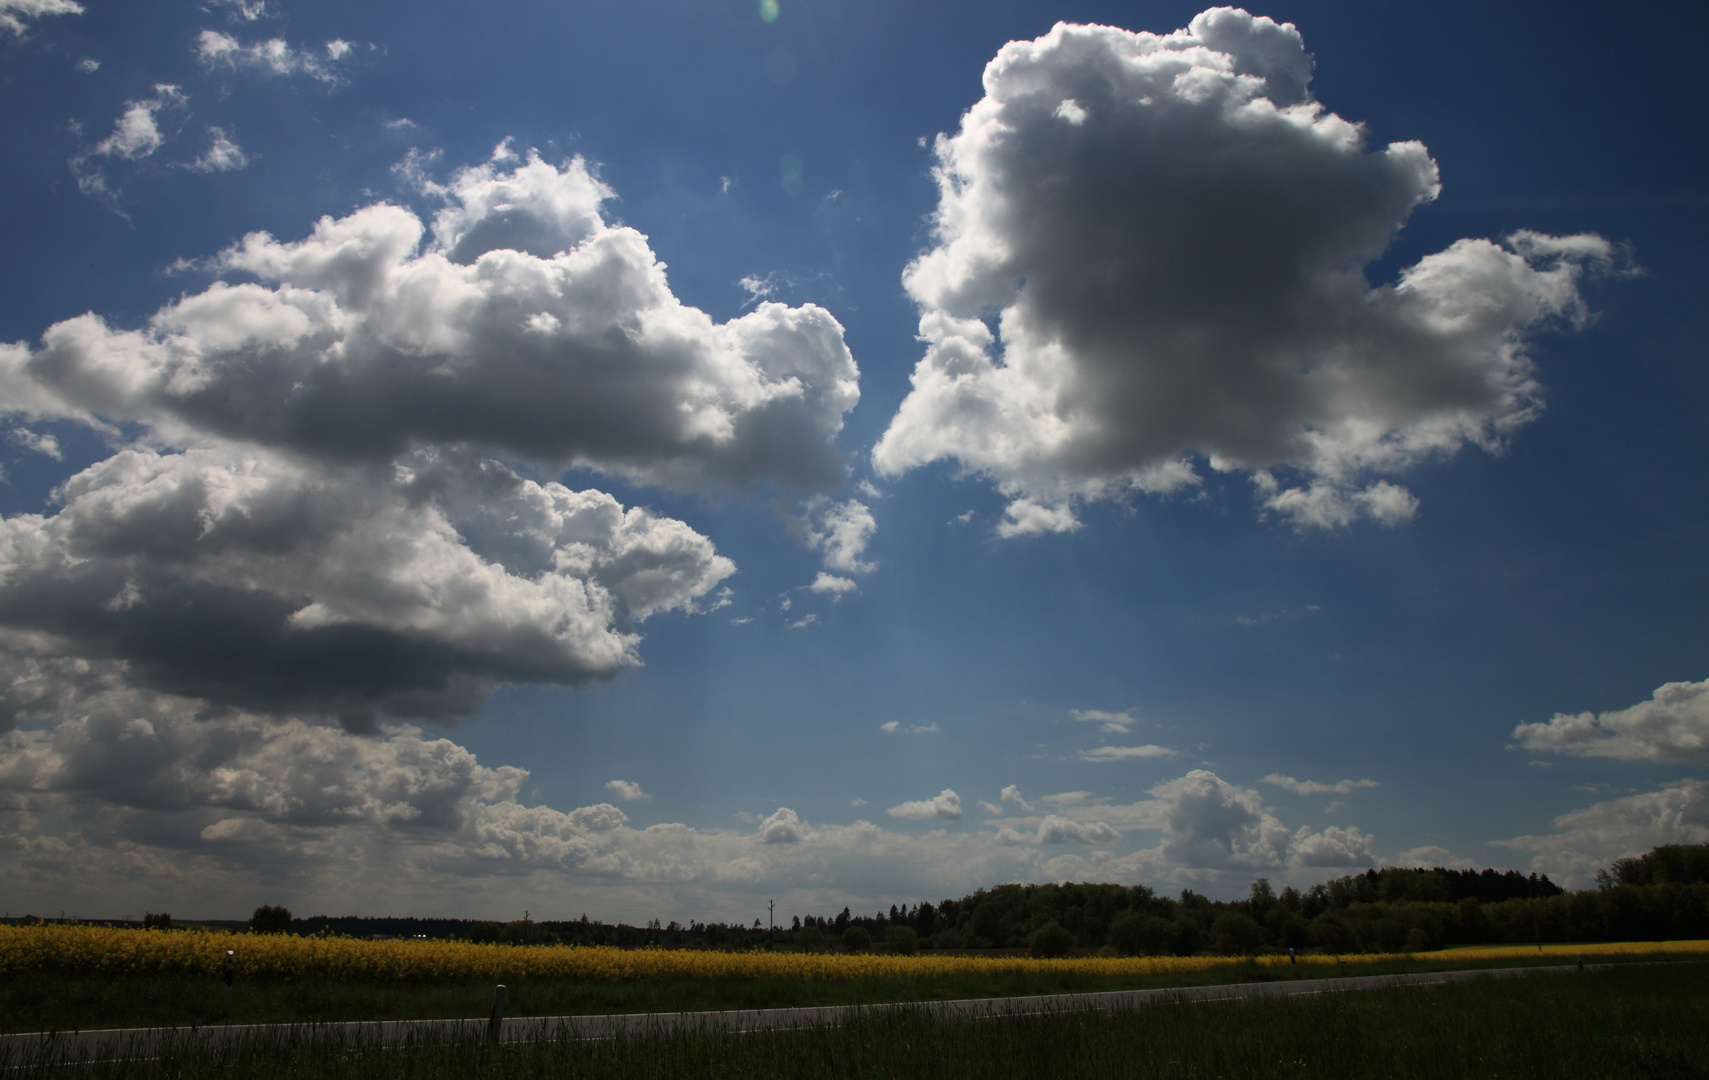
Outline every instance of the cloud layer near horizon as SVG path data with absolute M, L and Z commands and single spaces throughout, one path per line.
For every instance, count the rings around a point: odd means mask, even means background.
M 237 710 L 211 714 L 200 700 L 133 687 L 118 663 L 9 657 L 2 673 L 10 687 L 28 686 L 64 720 L 0 735 L 0 846 L 35 890 L 13 891 L 17 903 L 113 896 L 114 879 L 139 903 L 243 911 L 260 888 L 275 902 L 446 910 L 488 911 L 503 898 L 554 912 L 569 902 L 609 916 L 638 917 L 622 906 L 644 901 L 672 916 L 727 917 L 769 890 L 801 911 L 957 895 L 1000 880 L 1132 880 L 1210 888 L 1242 887 L 1252 873 L 1311 874 L 1372 863 L 1372 838 L 1356 829 L 1288 829 L 1265 808 L 1256 793 L 1201 770 L 1156 786 L 1142 802 L 1111 806 L 1080 792 L 1051 798 L 1052 813 L 966 829 L 946 829 L 960 803 L 948 790 L 907 816 L 939 820 L 924 831 L 893 831 L 865 821 L 811 824 L 784 806 L 747 831 L 698 828 L 666 821 L 643 826 L 606 801 L 566 811 L 523 802 L 526 769 L 483 766 L 464 746 L 404 725 L 361 737 L 334 727 Z M 615 780 L 605 787 L 640 807 L 638 784 Z M 1124 833 L 1154 834 L 1155 846 L 1133 845 Z
M 998 532 L 1008 535 L 1074 530 L 1077 501 L 1176 490 L 1199 482 L 1195 462 L 1251 474 L 1266 507 L 1301 526 L 1340 527 L 1362 516 L 1392 525 L 1413 515 L 1417 499 L 1384 476 L 1470 443 L 1492 449 L 1540 408 L 1540 389 L 1525 348 L 1529 332 L 1546 323 L 1574 325 L 1585 315 L 1576 284 L 1586 267 L 1607 267 L 1613 251 L 1601 238 L 1516 232 L 1501 244 L 1466 238 L 1402 271 L 1398 283 L 1373 288 L 1364 275 L 1413 209 L 1439 192 L 1437 166 L 1417 141 L 1368 151 L 1361 128 L 1328 111 L 1309 94 L 1312 63 L 1294 26 L 1218 7 L 1170 36 L 1063 23 L 1036 41 L 1009 42 L 984 71 L 984 96 L 936 146 L 939 197 L 932 247 L 908 266 L 903 283 L 918 305 L 926 354 L 913 373 L 913 388 L 872 453 L 876 468 L 890 476 L 941 459 L 991 479 L 1012 500 Z

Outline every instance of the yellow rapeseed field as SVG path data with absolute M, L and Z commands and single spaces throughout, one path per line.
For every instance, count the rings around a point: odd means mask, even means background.
M 0 926 L 0 977 L 35 972 L 122 975 L 219 974 L 227 948 L 235 950 L 239 970 L 245 978 L 339 980 L 368 982 L 433 983 L 558 978 L 608 982 L 647 980 L 852 980 L 872 978 L 914 978 L 1019 972 L 1141 977 L 1195 972 L 1246 961 L 1239 958 L 1191 957 L 1076 958 L 980 957 L 937 955 L 819 954 L 479 944 L 457 941 L 375 941 L 345 938 L 133 930 L 84 925 Z M 1553 954 L 1597 956 L 1657 952 L 1709 952 L 1709 941 L 1544 947 Z M 1479 960 L 1536 955 L 1536 946 L 1465 949 L 1430 955 L 1457 960 Z M 1335 956 L 1301 956 L 1298 963 L 1306 970 L 1334 968 Z M 1343 957 L 1349 966 L 1395 960 L 1394 955 L 1362 954 Z M 1287 956 L 1258 956 L 1263 965 L 1287 965 Z

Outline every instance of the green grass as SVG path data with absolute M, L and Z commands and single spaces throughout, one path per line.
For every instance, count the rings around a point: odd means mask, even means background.
M 88 1062 L 67 1074 L 63 1058 L 23 1058 L 0 1048 L 0 1071 L 17 1078 L 74 1076 L 117 1079 L 285 1078 L 596 1077 L 648 1078 L 829 1077 L 942 1080 L 964 1077 L 1191 1078 L 1297 1077 L 1480 1078 L 1709 1078 L 1709 968 L 1696 966 L 1506 980 L 1233 1003 L 1160 1005 L 1114 1016 L 1072 1011 L 1038 1018 L 944 1021 L 907 1013 L 868 1017 L 835 1027 L 752 1035 L 674 1034 L 576 1043 L 548 1038 L 490 1049 L 476 1039 L 430 1036 L 392 1048 L 359 1038 L 308 1033 L 256 1039 L 229 1049 L 170 1046 L 149 1059 Z
M 507 985 L 507 1017 L 799 1007 L 1075 993 L 1289 979 L 1289 969 L 1247 962 L 1158 977 L 1106 977 L 1075 973 L 1024 973 L 811 981 L 714 979 L 642 980 L 620 983 L 551 979 L 518 980 Z M 181 976 L 85 976 L 43 973 L 9 978 L 0 983 L 0 1030 L 5 1033 L 157 1026 L 195 1026 L 224 1023 L 223 985 L 218 979 Z M 486 983 L 409 984 L 346 982 L 328 980 L 240 980 L 234 992 L 233 1023 L 293 1023 L 486 1017 L 493 989 Z M 1348 977 L 1436 970 L 1526 966 L 1527 960 L 1506 959 L 1478 962 L 1419 959 L 1347 965 Z M 1301 968 L 1306 977 L 1330 977 L 1335 968 Z M 1532 963 L 1560 966 L 1564 957 L 1537 957 Z

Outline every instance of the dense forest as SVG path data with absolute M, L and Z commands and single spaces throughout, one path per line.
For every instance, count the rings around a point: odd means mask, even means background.
M 1142 885 L 1090 884 L 1004 885 L 935 904 L 924 902 L 866 916 L 849 912 L 791 918 L 788 926 L 651 922 L 641 927 L 592 921 L 518 921 L 505 924 L 445 919 L 308 918 L 291 921 L 293 932 L 398 937 L 453 937 L 492 942 L 719 948 L 867 948 L 967 950 L 1035 948 L 1047 940 L 1060 948 L 1140 954 L 1236 953 L 1288 948 L 1329 952 L 1420 951 L 1456 945 L 1688 939 L 1709 938 L 1709 849 L 1709 844 L 1659 847 L 1644 856 L 1621 860 L 1598 874 L 1598 888 L 1569 894 L 1543 876 L 1508 872 L 1390 867 L 1338 878 L 1301 891 L 1289 886 L 1276 892 L 1265 877 L 1254 882 L 1246 899 L 1216 902 L 1189 890 L 1170 898 Z

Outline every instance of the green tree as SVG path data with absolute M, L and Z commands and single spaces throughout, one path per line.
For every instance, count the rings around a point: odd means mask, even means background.
M 841 942 L 844 948 L 852 952 L 864 951 L 870 948 L 872 943 L 870 933 L 863 927 L 857 925 L 848 927 L 842 935 Z
M 1045 958 L 1066 956 L 1075 944 L 1075 936 L 1055 921 L 1051 921 L 1033 933 L 1029 945 L 1029 951 L 1032 956 Z
M 143 921 L 143 928 L 169 930 L 173 928 L 172 918 L 169 913 L 157 913 L 147 912 Z
M 901 955 L 913 955 L 918 951 L 919 941 L 917 933 L 910 927 L 903 925 L 893 925 L 888 930 L 886 936 L 886 948 L 889 953 Z
M 262 905 L 255 910 L 247 926 L 251 933 L 268 934 L 290 933 L 292 926 L 292 913 L 283 906 Z
M 1269 934 L 1253 919 L 1236 911 L 1230 910 L 1218 916 L 1211 929 L 1211 945 L 1218 953 L 1229 954 L 1254 952 L 1267 941 Z

